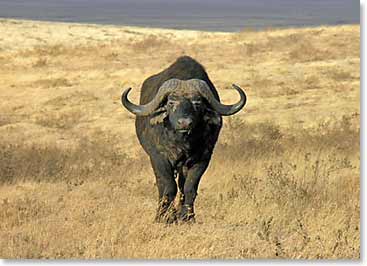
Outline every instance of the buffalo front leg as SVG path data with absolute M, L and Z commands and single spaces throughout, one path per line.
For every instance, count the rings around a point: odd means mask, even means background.
M 158 189 L 159 194 L 159 198 L 157 211 L 155 220 L 158 222 L 172 223 L 176 221 L 176 212 L 174 207 L 173 202 L 177 193 L 177 186 L 174 177 L 174 171 L 169 161 L 158 153 L 151 157 L 151 161 L 153 170 L 156 177 L 156 181 Z
M 179 192 L 177 196 L 177 201 L 176 208 L 178 217 L 179 215 L 180 217 L 182 209 L 184 202 L 184 186 L 187 174 L 187 168 L 188 167 L 184 166 L 178 171 L 178 184 Z
M 195 217 L 194 208 L 194 202 L 196 197 L 199 184 L 201 177 L 204 173 L 207 167 L 209 162 L 201 162 L 190 167 L 187 171 L 186 179 L 184 185 L 184 202 L 181 209 L 180 216 L 181 221 L 194 221 L 194 215 Z

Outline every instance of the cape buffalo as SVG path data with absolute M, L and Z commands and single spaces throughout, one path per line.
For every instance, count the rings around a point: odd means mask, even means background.
M 155 221 L 172 223 L 178 219 L 182 221 L 194 221 L 194 203 L 200 179 L 207 168 L 222 125 L 222 116 L 227 116 L 235 114 L 243 108 L 246 102 L 246 95 L 242 89 L 233 83 L 233 87 L 240 93 L 240 101 L 232 105 L 225 105 L 221 103 L 216 89 L 210 80 L 203 66 L 192 58 L 187 56 L 179 57 L 171 66 L 161 72 L 146 79 L 142 85 L 139 106 L 131 102 L 127 98 L 131 88 L 124 91 L 121 98 L 123 106 L 136 116 L 136 132 L 140 143 L 145 151 L 149 156 L 156 179 L 159 195 L 159 202 Z M 173 203 L 177 193 L 177 187 L 175 179 L 178 175 L 179 201 L 175 208 Z

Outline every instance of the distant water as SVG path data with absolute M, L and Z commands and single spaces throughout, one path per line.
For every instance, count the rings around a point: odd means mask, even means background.
M 217 31 L 239 31 L 245 28 L 258 29 L 272 27 L 291 27 L 314 26 L 324 24 L 328 25 L 349 24 L 359 24 L 360 18 L 360 3 L 356 0 L 201 0 L 107 0 L 0 0 L 0 17 L 52 21 L 87 23 L 124 25 L 152 27 L 180 29 L 187 29 Z

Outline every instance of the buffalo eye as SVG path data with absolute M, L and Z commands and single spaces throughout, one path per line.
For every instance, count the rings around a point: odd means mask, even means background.
M 169 100 L 168 99 L 167 104 L 169 107 L 173 107 L 176 106 L 177 102 L 173 100 Z

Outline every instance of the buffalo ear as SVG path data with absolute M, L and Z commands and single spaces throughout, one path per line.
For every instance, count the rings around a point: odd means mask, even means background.
M 152 114 L 152 118 L 150 120 L 150 124 L 152 125 L 156 125 L 160 123 L 163 123 L 164 120 L 168 115 L 166 108 L 162 107 L 158 109 Z
M 204 117 L 204 121 L 208 123 L 209 124 L 215 125 L 217 126 L 221 125 L 222 120 L 220 115 L 216 112 L 214 110 L 208 109 L 207 109 L 205 114 Z

